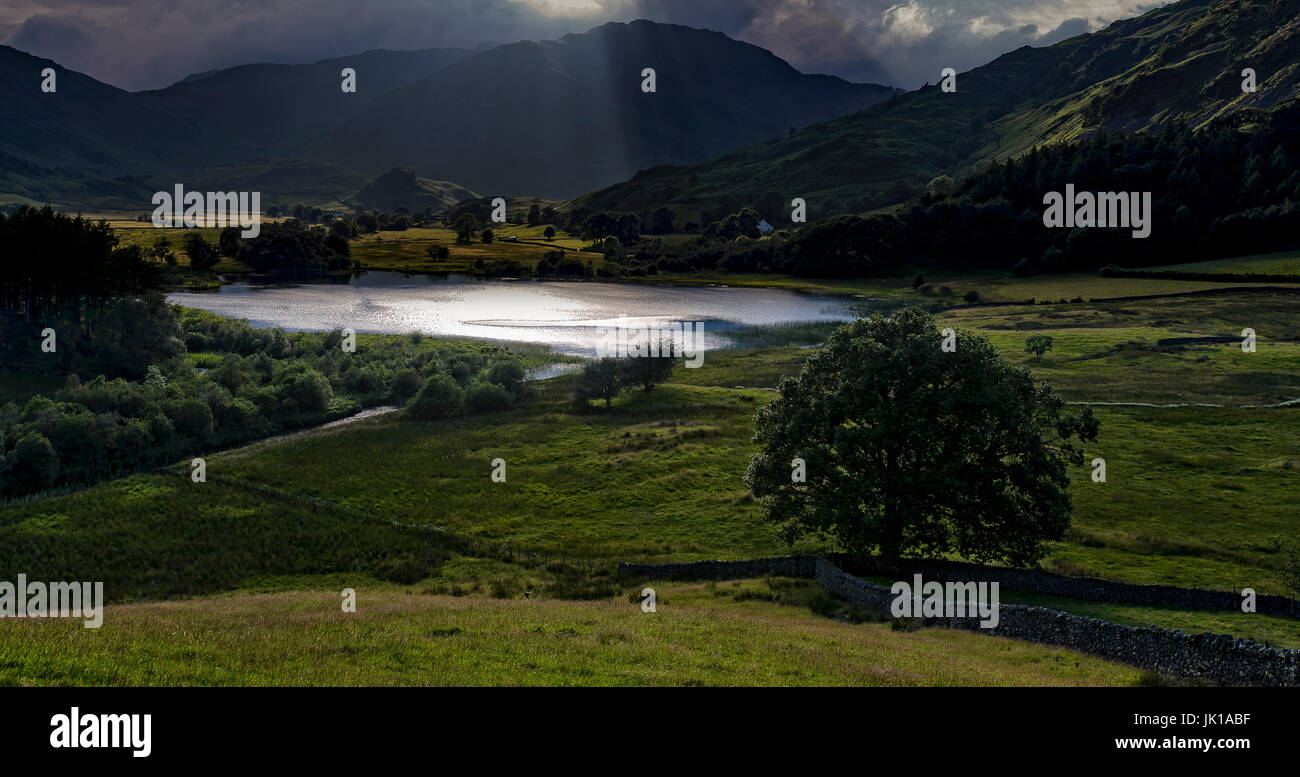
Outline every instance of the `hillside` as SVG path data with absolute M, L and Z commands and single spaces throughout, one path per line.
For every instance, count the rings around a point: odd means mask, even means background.
M 957 77 L 957 93 L 945 93 L 933 84 L 856 113 L 696 165 L 644 170 L 627 182 L 575 199 L 570 209 L 646 211 L 666 204 L 688 214 L 724 214 L 753 204 L 772 192 L 785 201 L 797 196 L 808 200 L 811 219 L 839 212 L 861 212 L 905 199 L 937 174 L 957 174 L 991 161 L 1019 155 L 1038 145 L 1082 138 L 1100 130 L 1139 131 L 1174 125 L 1198 127 L 1249 108 L 1267 111 L 1298 96 L 1296 53 L 1300 48 L 1300 0 L 1185 0 L 1045 48 L 1023 47 Z M 1240 71 L 1247 64 L 1258 71 L 1258 88 L 1254 94 L 1242 94 Z
M 371 173 L 403 164 L 460 183 L 486 195 L 570 196 L 627 176 L 644 167 L 697 161 L 872 105 L 894 93 L 886 87 L 850 83 L 837 78 L 802 74 L 769 52 L 718 33 L 638 20 L 629 24 L 613 23 L 554 41 L 513 43 L 477 54 L 379 98 L 335 134 L 312 149 L 311 154 Z M 641 73 L 646 66 L 656 69 L 657 92 L 643 94 Z
M 290 200 L 337 202 L 337 197 L 354 194 L 367 177 L 324 161 L 292 161 L 306 142 L 346 120 L 382 89 L 403 85 L 474 52 L 458 49 L 401 52 L 377 51 L 306 65 L 255 64 L 192 76 L 166 89 L 133 94 L 4 45 L 0 50 L 0 202 L 148 210 L 151 194 L 180 180 L 192 188 L 262 191 L 266 195 Z M 358 93 L 345 95 L 339 88 L 342 67 L 358 70 Z M 52 67 L 58 72 L 57 92 L 48 95 L 39 90 L 41 69 Z
M 255 173 L 265 199 L 333 202 L 356 193 L 366 179 L 401 166 L 490 195 L 569 197 L 622 179 L 647 166 L 693 163 L 865 107 L 895 93 L 890 88 L 801 73 L 769 52 L 713 32 L 650 22 L 608 25 L 553 41 L 514 43 L 487 49 L 380 50 L 303 65 L 251 64 L 192 75 L 164 89 L 132 94 L 8 47 L 0 47 L 0 203 L 52 203 L 66 207 L 145 208 L 157 182 L 208 181 L 219 191 L 236 188 L 224 176 L 235 170 L 240 181 Z M 54 66 L 60 78 L 56 94 L 41 93 L 39 73 Z M 642 94 L 640 73 L 647 66 L 658 70 L 658 93 Z M 357 93 L 340 90 L 342 68 L 356 69 Z M 350 176 L 354 187 L 342 193 L 339 183 Z
M 407 168 L 394 168 L 363 187 L 356 195 L 355 201 L 363 207 L 390 212 L 404 206 L 414 212 L 432 208 L 436 213 L 449 208 L 464 200 L 479 197 L 475 192 L 453 183 L 417 177 L 414 170 Z
M 185 79 L 165 89 L 137 94 L 140 105 L 154 105 L 175 115 L 190 142 L 190 151 L 174 161 L 178 166 L 194 168 L 239 163 L 251 157 L 299 157 L 303 148 L 355 116 L 366 114 L 367 105 L 380 94 L 409 84 L 474 53 L 468 49 L 431 49 L 399 52 L 379 50 L 302 65 L 250 64 Z M 344 93 L 340 87 L 342 68 L 353 68 L 357 74 L 356 93 Z

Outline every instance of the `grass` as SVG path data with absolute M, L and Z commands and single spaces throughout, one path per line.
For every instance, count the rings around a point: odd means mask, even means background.
M 711 352 L 700 369 L 677 369 L 672 383 L 575 414 L 567 393 L 572 376 L 545 381 L 530 404 L 504 413 L 420 423 L 394 413 L 334 430 L 208 456 L 209 472 L 274 485 L 300 500 L 320 496 L 371 513 L 579 558 L 654 561 L 749 557 L 785 552 L 742 479 L 752 453 L 752 417 L 782 376 L 795 373 L 809 351 L 795 347 Z M 1300 457 L 1291 428 L 1297 409 L 1103 407 L 1097 406 L 1102 436 L 1085 454 L 1106 459 L 1107 482 L 1093 483 L 1086 468 L 1074 470 L 1074 532 L 1045 561 L 1050 569 L 1138 582 L 1285 592 L 1276 571 L 1282 544 L 1297 535 L 1294 504 L 1300 503 Z M 1272 400 L 1293 385 L 1263 378 L 1300 374 L 1294 347 L 1271 352 L 1271 338 L 1289 326 L 1284 303 L 1262 297 L 1249 301 L 1172 299 L 1131 316 L 1118 303 L 1093 307 L 1099 326 L 1079 326 L 1086 309 L 1070 305 L 1065 319 L 1054 307 L 955 309 L 942 321 L 988 333 L 1010 359 L 1049 379 L 1066 399 L 1079 402 Z M 1187 354 L 1109 349 L 1112 345 L 1166 332 L 1199 334 L 1250 314 L 1263 339 L 1259 354 L 1215 346 L 1208 364 Z M 1039 363 L 1021 350 L 1029 329 L 1005 328 L 1020 323 L 1052 328 L 1060 346 Z M 114 515 L 135 509 L 122 491 L 109 483 L 85 498 L 93 515 Z M 490 462 L 499 457 L 507 461 L 507 482 L 493 483 Z M 794 550 L 816 552 L 828 544 L 811 540 Z
M 530 405 L 501 414 L 439 422 L 417 422 L 393 415 L 362 421 L 338 432 L 216 455 L 209 460 L 210 470 L 336 499 L 368 511 L 470 533 L 487 540 L 511 539 L 527 546 L 584 558 L 619 559 L 707 558 L 722 553 L 731 557 L 765 554 L 776 548 L 771 529 L 761 522 L 741 478 L 750 443 L 752 414 L 768 394 L 761 391 L 722 391 L 681 385 L 662 386 L 649 394 L 640 392 L 617 399 L 612 408 L 595 407 L 587 414 L 571 414 L 567 377 L 545 382 Z M 507 483 L 492 482 L 490 462 L 499 457 L 507 461 Z
M 303 591 L 109 607 L 100 630 L 87 630 L 71 619 L 19 620 L 0 623 L 0 685 L 852 685 L 875 686 L 960 685 L 1135 685 L 1141 677 L 1139 670 L 1062 649 L 944 629 L 902 633 L 881 625 L 855 625 L 827 619 L 797 605 L 716 597 L 689 586 L 660 587 L 657 612 L 645 614 L 625 597 L 591 602 L 446 596 L 392 588 L 357 588 L 357 613 L 342 613 L 339 591 Z
M 184 474 L 132 476 L 71 494 L 9 503 L 0 510 L 0 579 L 13 581 L 20 572 L 36 580 L 103 580 L 110 601 L 201 595 L 230 589 L 262 576 L 347 573 L 372 578 L 414 581 L 435 573 L 449 553 L 445 542 L 427 532 L 217 482 L 194 483 Z
M 0 623 L 0 683 L 701 684 L 943 684 L 1130 683 L 1135 670 L 1086 662 L 1064 651 L 934 628 L 908 633 L 827 618 L 845 609 L 796 582 L 660 586 L 660 613 L 644 617 L 606 576 L 577 577 L 546 567 L 472 556 L 381 520 L 446 527 L 485 540 L 605 562 L 738 558 L 832 548 L 815 540 L 791 549 L 779 542 L 742 480 L 753 445 L 752 417 L 782 377 L 795 373 L 824 332 L 815 325 L 739 337 L 743 348 L 709 352 L 701 369 L 678 369 L 668 384 L 578 413 L 569 399 L 570 376 L 542 382 L 530 404 L 502 413 L 422 423 L 396 413 L 321 432 L 207 456 L 210 483 L 195 485 L 182 475 L 141 475 L 74 493 L 0 506 L 0 580 L 22 571 L 32 577 L 104 579 L 113 601 L 224 594 L 207 600 L 115 607 L 97 634 L 60 622 Z M 1095 484 L 1085 468 L 1073 472 L 1073 528 L 1044 561 L 1048 570 L 1136 582 L 1287 593 L 1275 568 L 1300 528 L 1300 454 L 1294 432 L 1297 409 L 1123 407 L 1097 404 L 1102 436 L 1085 454 L 1106 458 L 1107 481 Z M 978 332 L 1073 402 L 1261 404 L 1300 397 L 1300 332 L 1293 295 L 1279 292 L 1043 305 L 953 306 L 940 314 L 940 325 Z M 1300 621 L 1254 615 L 1167 610 L 1004 592 L 1004 601 L 1042 605 L 1122 623 L 1216 632 L 1300 647 Z M 1018 281 L 1063 284 L 1059 296 L 1090 298 L 1111 279 L 1080 275 Z M 1237 337 L 1245 326 L 1258 332 L 1258 352 L 1242 353 L 1238 343 L 1159 344 L 1172 338 Z M 864 295 L 932 302 L 901 277 Z M 341 587 L 363 590 L 361 612 L 346 619 L 336 608 Z M 1051 334 L 1055 346 L 1040 362 L 1022 351 L 1027 336 Z M 266 494 L 230 485 L 224 477 L 272 486 Z M 491 461 L 507 460 L 507 482 L 493 483 Z M 845 293 L 866 282 L 828 282 Z
M 534 238 L 530 231 L 537 231 L 536 239 L 544 243 L 538 228 L 510 227 L 494 231 L 498 236 L 491 245 L 479 242 L 463 245 L 456 243 L 456 234 L 452 229 L 419 227 L 397 232 L 381 232 L 362 236 L 351 241 L 352 257 L 365 269 L 420 273 L 473 273 L 475 261 L 511 260 L 533 268 L 548 251 L 576 248 L 571 239 L 559 239 L 549 244 L 502 241 L 501 237 L 516 234 L 521 240 Z M 595 269 L 604 264 L 604 255 L 583 251 L 565 251 L 584 262 L 591 262 Z M 434 243 L 447 247 L 451 253 L 447 260 L 432 260 L 425 251 Z
M 1170 272 L 1249 273 L 1272 275 L 1296 275 L 1300 281 L 1300 251 L 1292 250 L 1251 256 L 1195 262 L 1183 264 L 1140 268 L 1144 270 Z
M 763 287 L 829 295 L 856 296 L 920 305 L 948 304 L 960 305 L 966 292 L 976 291 L 984 302 L 1005 303 L 1028 301 L 1053 302 L 1080 297 L 1086 301 L 1145 296 L 1178 294 L 1239 287 L 1244 284 L 1227 281 L 1202 281 L 1121 277 L 1103 277 L 1095 273 L 1056 274 L 1021 277 L 1005 271 L 959 272 L 915 266 L 899 269 L 894 275 L 864 279 L 817 279 L 765 273 L 730 273 L 711 271 L 696 273 L 665 273 L 645 281 L 659 283 Z M 912 279 L 917 271 L 923 272 L 934 293 L 928 295 L 912 287 Z M 1300 288 L 1300 276 L 1295 283 L 1245 283 L 1251 286 L 1265 285 L 1280 288 Z M 1232 265 L 1236 260 L 1224 260 L 1222 272 L 1248 272 Z M 938 291 L 943 285 L 952 289 L 951 297 L 940 297 Z

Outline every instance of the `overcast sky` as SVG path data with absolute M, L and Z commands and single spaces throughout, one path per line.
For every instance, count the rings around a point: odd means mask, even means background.
M 910 88 L 935 80 L 943 66 L 966 70 L 1022 45 L 1046 45 L 1162 5 L 1159 1 L 1119 0 L 0 0 L 0 41 L 129 90 L 161 88 L 192 73 L 256 61 L 301 63 L 378 48 L 399 49 L 475 46 L 482 42 L 550 39 L 608 22 L 643 18 L 712 29 L 771 50 L 800 69 Z

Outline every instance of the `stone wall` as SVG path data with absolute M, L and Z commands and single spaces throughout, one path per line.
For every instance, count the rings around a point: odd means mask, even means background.
M 933 625 L 971 630 L 1059 646 L 1144 668 L 1172 677 L 1207 679 L 1222 685 L 1253 685 L 1300 686 L 1300 650 L 1275 649 L 1224 635 L 1191 635 L 1173 630 L 1151 627 L 1130 627 L 1038 607 L 1000 605 L 998 626 L 990 629 L 981 629 L 979 617 L 934 617 L 924 619 Z M 816 560 L 815 579 L 830 592 L 860 606 L 873 609 L 888 608 L 894 597 L 888 587 L 864 581 L 842 570 L 824 558 Z
M 907 570 L 889 568 L 877 559 L 851 559 L 844 557 L 789 556 L 743 560 L 658 564 L 619 563 L 619 574 L 642 579 L 701 579 L 726 580 L 776 576 L 814 579 L 830 592 L 860 607 L 888 611 L 894 598 L 889 587 L 865 581 L 838 567 L 836 561 L 861 574 L 907 580 L 919 572 L 927 582 L 993 582 L 1012 590 L 1057 594 L 1078 599 L 1135 603 L 1194 609 L 1239 611 L 1241 599 L 1236 593 L 1161 586 L 1147 586 L 1084 578 L 1072 578 L 1036 571 L 947 562 L 907 562 Z M 980 628 L 980 617 L 925 618 L 930 624 L 1055 645 L 1148 669 L 1170 677 L 1206 679 L 1222 685 L 1255 685 L 1300 686 L 1300 650 L 1276 649 L 1226 635 L 1190 634 L 1163 628 L 1126 626 L 1044 608 L 1001 604 L 998 625 L 991 629 Z M 1259 611 L 1291 615 L 1291 600 L 1284 597 L 1259 596 Z
M 643 579 L 704 579 L 721 580 L 744 579 L 768 576 L 811 578 L 815 577 L 817 556 L 785 556 L 731 561 L 708 561 L 681 563 L 646 564 L 619 562 L 618 574 Z
M 909 581 L 914 573 L 920 573 L 924 579 L 942 582 L 998 582 L 1001 587 L 1019 592 L 1051 594 L 1082 600 L 1168 607 L 1181 609 L 1241 612 L 1242 598 L 1239 591 L 1200 589 L 1161 585 L 1144 585 L 1081 577 L 1069 577 L 1041 571 L 944 561 L 907 561 L 905 567 L 891 566 L 877 557 L 859 558 L 837 554 L 830 557 L 841 568 L 862 576 L 879 576 Z M 1282 596 L 1257 594 L 1256 613 L 1300 618 L 1300 609 L 1292 599 Z

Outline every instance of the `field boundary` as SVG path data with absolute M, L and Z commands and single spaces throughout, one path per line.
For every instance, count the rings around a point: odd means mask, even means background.
M 1222 685 L 1300 686 L 1300 650 L 1275 648 L 1227 635 L 1191 634 L 1166 628 L 1126 626 L 1046 608 L 1021 605 L 1000 605 L 998 625 L 983 629 L 980 617 L 932 617 L 925 620 L 936 625 L 1060 646 L 1154 671 L 1170 677 L 1209 680 Z M 620 575 L 654 579 L 741 579 L 771 575 L 813 579 L 828 591 L 856 605 L 878 610 L 888 610 L 895 596 L 889 587 L 866 581 L 842 569 L 833 559 L 848 562 L 848 557 L 792 556 L 742 560 L 665 564 L 619 563 Z M 1130 588 L 1159 589 L 1228 597 L 1232 593 L 1165 586 L 1137 586 L 1034 572 L 951 562 L 920 563 L 908 576 L 924 569 L 923 576 L 942 581 L 945 572 L 969 571 L 964 580 L 978 580 L 980 572 L 1039 574 L 1062 580 L 1075 580 L 1084 585 L 1100 583 L 1122 589 L 1094 588 L 1091 601 L 1117 601 L 1097 598 Z M 856 561 L 869 575 L 888 571 L 863 560 Z M 1291 602 L 1283 596 L 1269 599 Z
M 789 556 L 730 561 L 709 561 L 659 564 L 619 562 L 619 574 L 652 579 L 741 579 L 771 575 L 814 579 L 819 559 L 826 559 L 837 566 L 858 575 L 908 579 L 919 572 L 925 579 L 943 582 L 992 581 L 1014 591 L 1060 596 L 1085 601 L 1152 606 L 1198 611 L 1239 612 L 1242 599 L 1239 591 L 1129 583 L 1095 578 L 1066 576 L 1039 570 L 1000 567 L 944 560 L 903 560 L 903 566 L 892 565 L 877 557 L 858 557 L 845 554 L 831 554 L 827 556 Z M 1284 596 L 1269 594 L 1256 594 L 1256 611 L 1261 614 L 1300 619 L 1300 602 Z
M 1000 605 L 997 626 L 983 629 L 980 617 L 931 617 L 924 619 L 942 627 L 975 631 L 1063 647 L 1136 666 L 1176 678 L 1205 679 L 1223 685 L 1300 686 L 1300 650 L 1274 648 L 1226 635 L 1200 634 L 1193 635 L 1172 629 L 1128 626 L 1045 608 L 1020 605 Z M 817 560 L 815 580 L 827 590 L 855 604 L 875 608 L 888 608 L 895 596 L 888 587 L 861 580 L 823 558 Z

